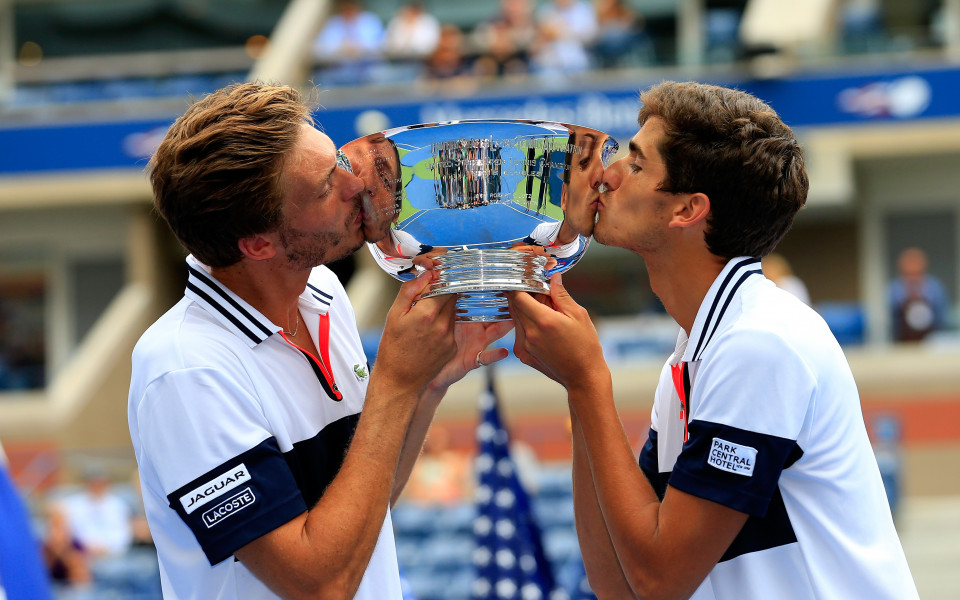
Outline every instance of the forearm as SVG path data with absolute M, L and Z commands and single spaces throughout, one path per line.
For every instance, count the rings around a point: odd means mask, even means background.
M 305 513 L 237 552 L 237 557 L 276 593 L 285 598 L 309 598 L 318 597 L 351 598 L 355 594 L 378 541 L 391 496 L 400 453 L 413 410 L 410 393 L 376 385 L 371 381 L 366 403 L 340 470 L 316 504 Z
M 592 589 L 599 600 L 614 599 L 625 599 L 635 597 L 623 573 L 600 509 L 586 451 L 582 430 L 575 413 L 571 410 L 572 439 L 573 457 L 572 461 L 573 489 L 576 528 L 586 573 Z
M 438 389 L 433 389 L 428 386 L 418 401 L 418 405 L 406 434 L 398 462 L 394 482 L 391 499 L 391 506 L 397 501 L 409 479 L 415 464 L 421 452 L 426 436 L 439 404 L 446 392 L 446 388 Z
M 582 439 L 582 455 L 586 460 L 586 469 L 594 488 L 596 502 L 612 550 L 617 559 L 623 581 L 635 596 L 644 597 L 642 591 L 651 587 L 648 578 L 658 576 L 658 562 L 664 558 L 657 551 L 659 500 L 637 463 L 612 400 L 612 384 L 606 378 L 583 390 L 570 390 L 570 398 Z

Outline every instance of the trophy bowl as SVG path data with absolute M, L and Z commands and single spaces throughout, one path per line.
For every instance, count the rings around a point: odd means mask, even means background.
M 594 225 L 604 167 L 619 147 L 611 136 L 590 128 L 548 121 L 490 119 L 456 121 L 404 126 L 361 137 L 342 146 L 337 161 L 364 181 L 362 197 L 366 244 L 380 268 L 400 281 L 412 280 L 426 267 L 441 273 L 424 297 L 457 292 L 457 319 L 461 321 L 497 321 L 510 319 L 504 291 L 515 290 L 549 294 L 549 276 L 570 269 L 586 252 Z

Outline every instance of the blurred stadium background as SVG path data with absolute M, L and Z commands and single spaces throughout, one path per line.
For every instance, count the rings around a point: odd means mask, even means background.
M 329 53 L 314 46 L 319 31 L 343 7 L 329 0 L 0 0 L 0 435 L 14 480 L 33 512 L 39 537 L 45 534 L 43 503 L 76 487 L 91 464 L 107 470 L 115 486 L 136 504 L 135 465 L 125 422 L 130 350 L 142 331 L 182 294 L 183 251 L 152 212 L 144 165 L 169 124 L 194 98 L 235 80 L 260 79 L 319 89 L 318 121 L 337 144 L 392 125 L 478 117 L 537 118 L 589 125 L 625 141 L 636 132 L 637 91 L 662 79 L 698 80 L 739 87 L 766 99 L 797 131 L 806 151 L 811 182 L 808 204 L 779 248 L 848 352 L 922 599 L 960 599 L 960 101 L 960 0 L 626 0 L 627 13 L 618 13 L 579 47 L 581 62 L 552 60 L 567 52 L 558 36 L 533 27 L 529 46 L 518 45 L 508 62 L 496 52 L 493 22 L 509 0 L 423 1 L 420 8 L 442 24 L 436 48 L 420 55 L 402 50 Z M 595 245 L 564 281 L 599 323 L 626 429 L 643 442 L 655 380 L 677 330 L 649 290 L 641 260 L 631 254 Z M 548 553 L 563 580 L 578 558 L 569 495 L 566 405 L 562 389 L 510 358 L 497 368 L 497 387 L 511 438 L 522 447 Z M 469 598 L 473 577 L 473 499 L 468 488 L 453 498 L 407 497 L 395 517 L 402 566 L 419 598 Z M 902 249 L 922 247 L 947 296 L 947 316 L 941 327 L 917 343 L 894 343 L 886 293 Z M 337 266 L 351 294 L 371 356 L 396 285 L 363 252 Z M 469 463 L 476 450 L 477 403 L 485 383 L 473 374 L 453 388 L 438 414 L 446 449 Z M 361 5 L 386 24 L 407 6 L 402 0 L 368 0 Z M 95 598 L 151 598 L 150 592 L 101 588 L 87 591 Z M 530 0 L 530 11 L 550 12 L 552 2 Z

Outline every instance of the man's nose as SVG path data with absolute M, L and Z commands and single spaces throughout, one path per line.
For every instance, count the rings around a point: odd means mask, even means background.
M 341 182 L 344 190 L 343 197 L 345 199 L 352 199 L 363 191 L 365 187 L 364 181 L 359 177 L 353 174 L 352 172 L 345 169 L 338 169 Z
M 603 177 L 604 173 L 604 169 L 601 163 L 596 165 L 596 166 L 590 169 L 589 173 L 590 185 L 592 189 L 598 189 L 602 184 Z
M 621 171 L 620 166 L 622 161 L 618 161 L 604 169 L 600 183 L 599 190 L 601 193 L 618 189 L 621 182 Z

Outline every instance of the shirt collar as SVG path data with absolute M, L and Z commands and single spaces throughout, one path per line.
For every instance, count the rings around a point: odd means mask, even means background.
M 739 257 L 729 260 L 709 289 L 699 309 L 682 355 L 684 362 L 699 361 L 714 335 L 734 298 L 738 296 L 742 285 L 749 277 L 758 275 L 762 278 L 761 262 L 759 258 L 745 257 Z
M 307 307 L 321 315 L 325 314 L 330 310 L 333 299 L 333 295 L 325 291 L 316 285 L 317 282 L 308 282 L 305 289 L 300 297 L 300 304 Z
M 210 268 L 191 255 L 186 258 L 188 273 L 188 279 L 184 295 L 201 305 L 226 328 L 242 339 L 252 348 L 282 329 L 275 324 L 256 309 L 225 286 L 210 274 Z M 309 282 L 300 296 L 300 306 L 323 315 L 329 311 L 333 296 Z

